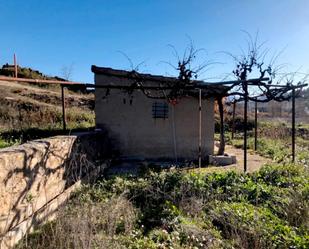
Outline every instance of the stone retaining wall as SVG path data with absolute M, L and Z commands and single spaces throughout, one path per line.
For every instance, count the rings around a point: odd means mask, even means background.
M 109 152 L 108 150 L 109 146 L 105 143 L 104 135 L 99 133 L 89 133 L 71 136 L 58 136 L 46 139 L 33 141 L 19 146 L 14 146 L 0 150 L 0 249 L 12 247 L 29 229 L 51 217 L 56 210 L 68 197 L 71 192 L 84 181 L 88 181 L 99 176 L 100 170 L 104 164 L 103 160 Z

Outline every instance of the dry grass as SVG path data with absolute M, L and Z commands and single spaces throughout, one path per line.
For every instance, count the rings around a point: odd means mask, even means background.
M 308 171 L 303 166 L 291 165 L 268 165 L 259 171 L 252 174 L 240 174 L 233 172 L 202 174 L 192 172 L 188 173 L 172 172 L 151 173 L 141 178 L 122 178 L 118 177 L 86 186 L 77 193 L 66 208 L 61 209 L 57 220 L 47 225 L 21 242 L 18 248 L 35 249 L 75 248 L 79 249 L 90 248 L 127 248 L 132 249 L 179 248 L 243 248 L 247 249 L 256 248 L 308 248 Z
M 20 84 L 12 82 L 0 82 L 0 132 L 9 131 L 13 130 L 17 131 L 26 130 L 32 128 L 38 128 L 47 130 L 62 129 L 62 111 L 60 89 L 45 89 L 32 86 L 25 84 Z M 69 91 L 66 91 L 66 116 L 67 128 L 69 129 L 94 127 L 94 94 L 87 94 L 73 93 Z
M 113 239 L 114 235 L 119 233 L 126 234 L 130 233 L 133 229 L 136 219 L 136 212 L 131 203 L 126 198 L 119 196 L 101 203 L 87 202 L 78 202 L 72 203 L 66 208 L 59 209 L 58 218 L 54 221 L 47 224 L 35 233 L 32 234 L 20 242 L 17 248 L 30 249 L 66 249 L 70 248 L 79 249 L 102 248 L 121 248 L 118 242 Z

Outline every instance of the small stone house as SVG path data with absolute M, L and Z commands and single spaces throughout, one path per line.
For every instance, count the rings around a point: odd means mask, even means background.
M 118 151 L 120 158 L 128 159 L 182 162 L 183 161 L 193 161 L 198 159 L 201 143 L 202 160 L 207 160 L 208 156 L 213 154 L 214 150 L 214 98 L 210 92 L 219 93 L 222 91 L 222 86 L 214 85 L 215 86 L 208 85 L 203 90 L 203 97 L 208 92 L 208 97 L 201 100 L 201 119 L 199 111 L 199 97 L 193 96 L 186 96 L 171 102 L 166 99 L 158 99 L 153 97 L 164 94 L 164 90 L 151 90 L 151 93 L 156 96 L 147 97 L 142 90 L 135 90 L 131 91 L 118 88 L 122 86 L 126 87 L 136 85 L 137 81 L 136 75 L 132 72 L 102 67 L 92 66 L 92 70 L 95 80 L 95 106 L 96 128 L 106 131 L 114 146 Z M 144 86 L 158 87 L 158 88 L 170 85 L 178 80 L 177 78 L 159 76 L 147 74 L 138 74 L 139 79 L 141 79 Z M 190 92 L 193 93 L 198 93 L 198 89 Z M 201 133 L 199 128 L 201 123 Z

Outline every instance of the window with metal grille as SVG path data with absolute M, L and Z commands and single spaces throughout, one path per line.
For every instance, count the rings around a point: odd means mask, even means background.
M 152 114 L 153 118 L 157 119 L 160 118 L 164 119 L 168 118 L 168 104 L 164 102 L 154 102 L 152 105 Z

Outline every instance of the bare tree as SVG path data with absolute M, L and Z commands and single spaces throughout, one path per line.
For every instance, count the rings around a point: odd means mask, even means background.
M 130 77 L 134 79 L 134 82 L 129 90 L 127 90 L 128 94 L 132 94 L 133 90 L 137 88 L 143 92 L 147 97 L 157 99 L 166 99 L 169 101 L 173 101 L 180 97 L 192 95 L 193 86 L 197 84 L 198 74 L 204 69 L 214 62 L 207 61 L 203 63 L 198 65 L 194 65 L 197 57 L 198 53 L 204 49 L 196 49 L 192 41 L 191 40 L 189 44 L 186 48 L 182 56 L 180 56 L 174 46 L 169 45 L 172 49 L 174 57 L 177 59 L 176 66 L 172 63 L 163 61 L 176 70 L 177 74 L 177 79 L 165 82 L 167 89 L 147 90 L 144 88 L 145 80 L 140 72 L 139 74 L 139 67 L 143 62 L 139 64 L 135 67 L 131 59 L 127 55 L 122 52 L 119 52 L 126 57 L 130 64 L 131 68 Z
M 72 62 L 69 66 L 63 66 L 61 69 L 61 75 L 66 81 L 70 81 L 71 80 L 73 71 L 74 65 Z
M 276 83 L 275 78 L 282 66 L 283 65 L 275 66 L 275 62 L 279 55 L 273 56 L 269 63 L 267 65 L 265 59 L 269 50 L 264 48 L 264 43 L 258 43 L 258 35 L 254 39 L 247 33 L 249 37 L 247 52 L 238 57 L 230 54 L 236 63 L 233 73 L 237 80 L 238 81 L 228 86 L 229 90 L 225 97 L 231 96 L 235 97 L 233 101 L 244 101 L 244 145 L 245 151 L 247 144 L 247 105 L 248 101 L 263 102 L 268 102 L 273 100 L 278 102 L 289 100 L 292 96 L 291 91 L 296 89 L 295 86 L 301 86 L 306 81 L 308 74 L 295 84 L 295 74 L 291 73 L 285 74 L 285 77 L 281 77 Z M 221 99 L 217 98 L 219 109 L 221 123 L 220 136 L 220 145 L 218 153 L 220 155 L 224 154 L 225 141 L 224 136 L 223 111 L 222 104 L 222 98 L 225 96 L 221 96 Z M 302 87 L 299 87 L 296 94 L 300 93 Z

